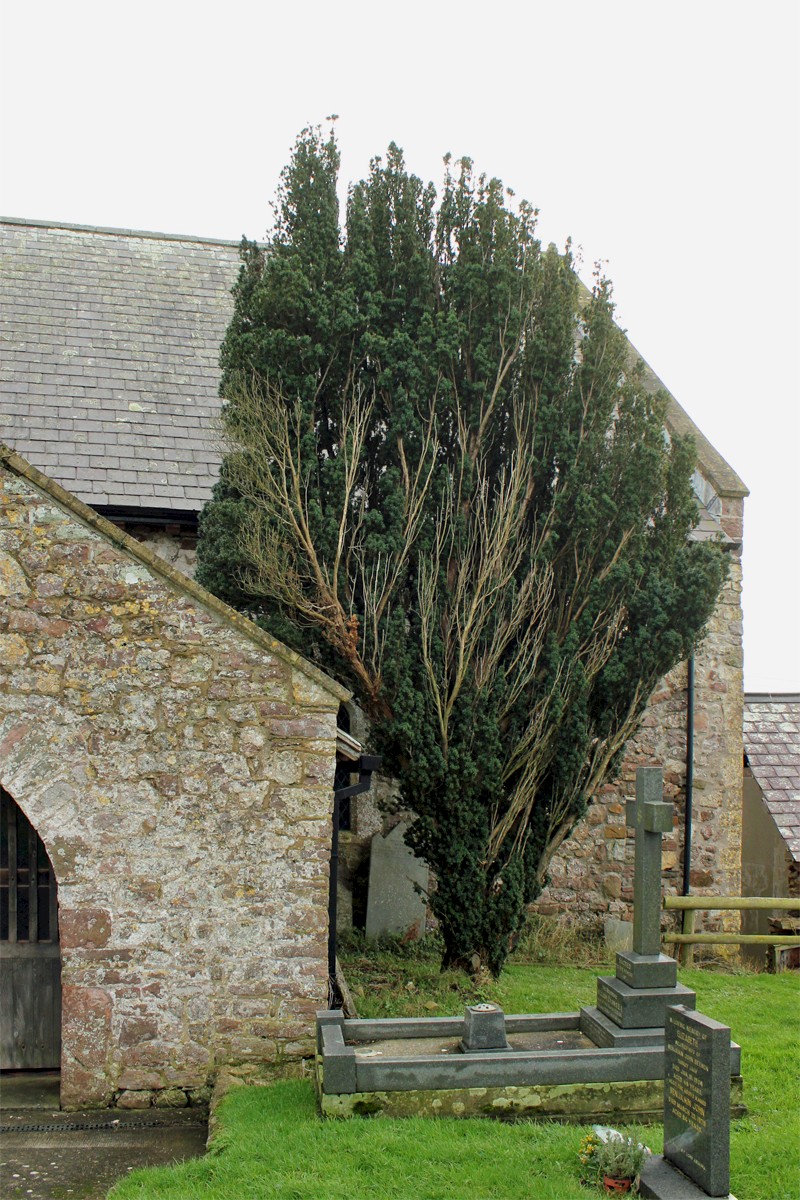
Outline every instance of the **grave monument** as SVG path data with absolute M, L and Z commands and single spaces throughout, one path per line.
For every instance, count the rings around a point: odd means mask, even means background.
M 695 992 L 677 982 L 677 962 L 661 952 L 661 843 L 663 834 L 673 830 L 673 806 L 662 799 L 662 773 L 659 767 L 639 767 L 636 778 L 636 798 L 626 805 L 626 821 L 635 831 L 633 950 L 616 953 L 616 975 L 598 978 L 597 1005 L 581 1009 L 580 1028 L 599 1046 L 663 1046 L 667 1006 L 678 1004 L 694 1009 L 696 1001 Z
M 318 1012 L 317 1086 L 322 1113 L 336 1117 L 363 1114 L 537 1116 L 566 1121 L 657 1120 L 662 1116 L 668 1013 L 681 1012 L 688 1017 L 695 1006 L 695 992 L 677 982 L 677 962 L 660 952 L 661 877 L 661 837 L 672 828 L 673 807 L 663 801 L 661 768 L 643 767 L 637 771 L 636 799 L 628 804 L 627 819 L 635 834 L 634 949 L 617 953 L 615 975 L 598 978 L 596 1005 L 574 1012 L 506 1016 L 496 1005 L 469 1005 L 463 1016 L 373 1020 L 345 1019 L 341 1011 Z M 726 1048 L 717 1048 L 716 1070 L 727 1071 L 727 1103 L 729 1109 L 732 1075 L 737 1095 L 741 1092 L 740 1051 L 728 1038 Z
M 373 939 L 385 934 L 395 934 L 420 937 L 425 933 L 426 907 L 424 896 L 428 888 L 428 866 L 416 857 L 406 844 L 404 838 L 409 823 L 401 822 L 386 834 L 375 833 L 371 843 L 366 928 L 367 939 Z
M 664 1154 L 650 1159 L 643 1170 L 640 1185 L 640 1195 L 648 1200 L 704 1200 L 707 1196 L 734 1199 L 729 1193 L 730 1106 L 730 1060 L 731 1038 L 729 1028 L 699 1013 L 675 1005 L 667 1011 L 665 1055 L 664 1114 Z

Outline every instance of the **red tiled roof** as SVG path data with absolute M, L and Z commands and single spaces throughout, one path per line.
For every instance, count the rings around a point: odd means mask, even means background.
M 744 709 L 744 750 L 753 775 L 762 790 L 767 806 L 794 860 L 800 863 L 800 695 L 746 695 Z

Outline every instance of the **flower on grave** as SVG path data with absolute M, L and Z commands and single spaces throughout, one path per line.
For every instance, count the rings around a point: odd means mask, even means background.
M 596 1133 L 592 1132 L 585 1135 L 582 1139 L 579 1148 L 579 1158 L 582 1165 L 587 1166 L 591 1164 L 595 1156 L 597 1149 L 604 1143 Z
M 604 1177 L 616 1180 L 637 1180 L 645 1161 L 651 1152 L 647 1146 L 633 1138 L 625 1138 L 619 1131 L 604 1127 L 595 1126 L 591 1133 L 584 1136 L 579 1146 L 579 1157 L 582 1167 L 582 1181 L 588 1183 L 602 1183 Z

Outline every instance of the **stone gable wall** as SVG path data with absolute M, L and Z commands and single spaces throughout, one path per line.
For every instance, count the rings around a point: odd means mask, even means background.
M 128 1107 L 195 1100 L 220 1072 L 253 1076 L 312 1052 L 314 1011 L 326 1002 L 327 897 L 336 715 L 340 696 L 287 651 L 272 653 L 205 605 L 17 473 L 1 470 L 0 500 L 0 779 L 44 840 L 58 880 L 63 982 L 62 1104 L 66 1107 L 117 1102 Z
M 675 803 L 674 832 L 663 839 L 663 885 L 666 895 L 682 892 L 686 767 L 687 665 L 682 662 L 661 683 L 651 699 L 639 733 L 630 745 L 618 780 L 605 786 L 551 865 L 549 884 L 534 907 L 543 914 L 565 914 L 587 925 L 601 925 L 607 917 L 632 921 L 634 840 L 625 823 L 625 800 L 634 796 L 637 765 L 661 765 L 664 771 L 665 797 Z M 741 895 L 743 669 L 742 648 L 741 563 L 738 554 L 732 551 L 728 579 L 695 660 L 693 831 L 691 859 L 691 891 L 696 894 Z M 697 928 L 738 931 L 739 913 L 697 913 Z M 729 536 L 741 539 L 742 500 L 726 502 L 722 524 Z M 677 916 L 664 914 L 663 927 L 677 929 Z

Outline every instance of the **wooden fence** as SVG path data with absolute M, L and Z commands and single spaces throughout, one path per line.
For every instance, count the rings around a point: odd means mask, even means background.
M 800 910 L 800 897 L 689 896 L 664 896 L 663 905 L 666 910 L 683 911 L 682 929 L 680 933 L 667 932 L 663 936 L 665 943 L 677 944 L 683 965 L 691 965 L 694 944 L 761 945 L 772 946 L 777 970 L 781 951 L 800 946 L 800 931 L 790 934 L 694 933 L 695 911 L 744 910 Z

